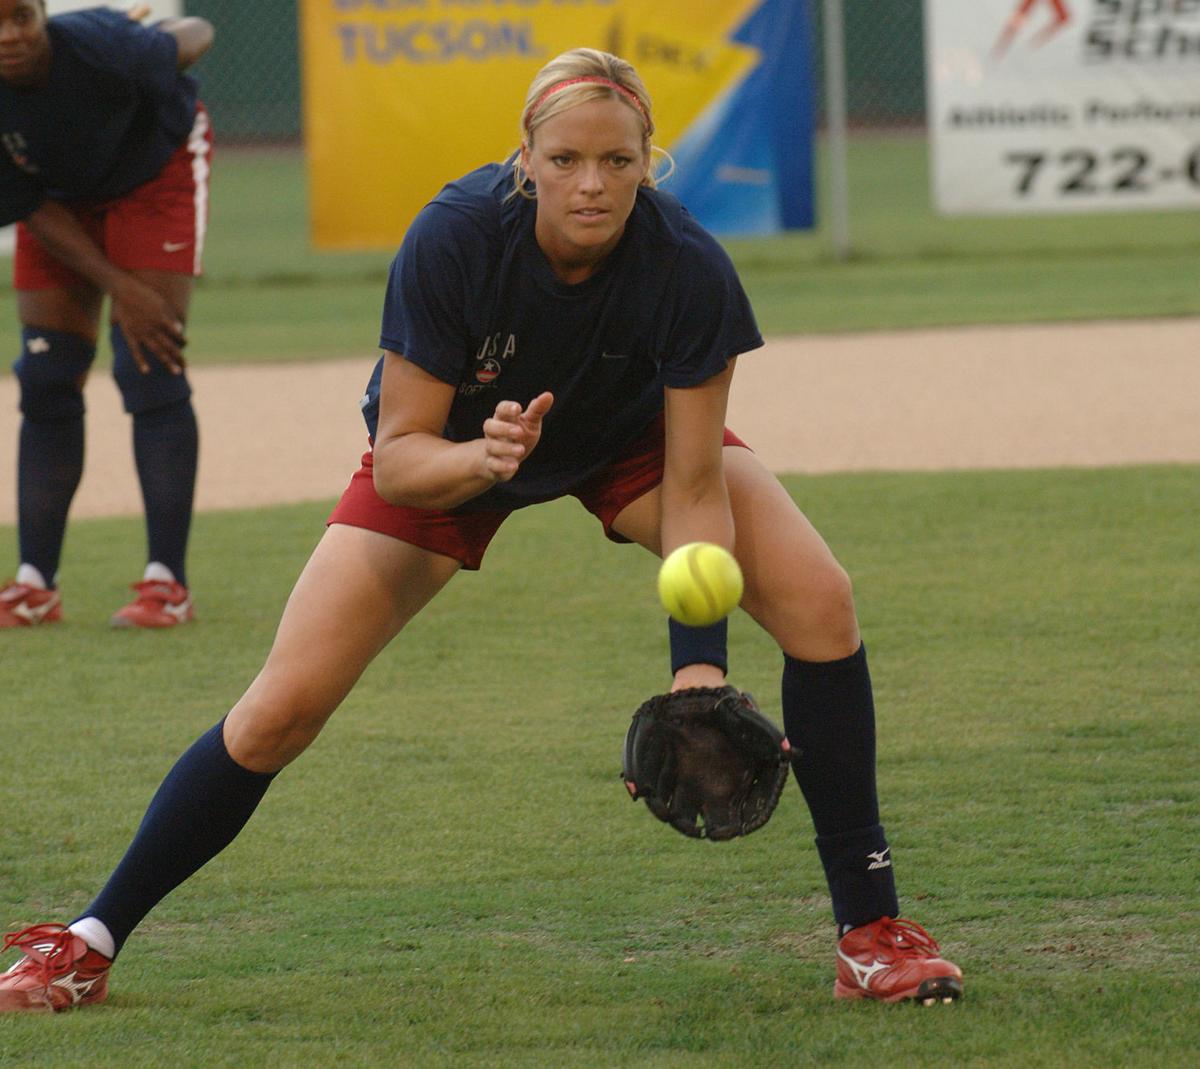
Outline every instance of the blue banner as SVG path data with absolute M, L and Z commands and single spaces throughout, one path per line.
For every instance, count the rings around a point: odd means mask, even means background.
M 763 0 L 733 36 L 733 40 L 754 49 L 760 58 L 741 83 L 719 98 L 670 149 L 678 170 L 663 186 L 679 197 L 704 226 L 715 233 L 725 235 L 774 233 L 781 230 L 813 228 L 815 220 L 814 165 L 815 94 L 810 0 Z

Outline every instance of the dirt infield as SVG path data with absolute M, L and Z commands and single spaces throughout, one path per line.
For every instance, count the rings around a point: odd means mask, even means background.
M 1200 463 L 1200 318 L 778 338 L 739 361 L 728 421 L 775 471 L 810 472 L 1084 466 L 1161 462 Z M 340 495 L 366 444 L 357 401 L 376 357 L 358 360 L 198 369 L 192 375 L 201 430 L 201 458 L 196 506 L 201 510 L 320 500 Z M 131 457 L 129 423 L 110 378 L 97 375 L 88 384 L 87 462 L 73 517 L 140 513 L 141 505 Z M 15 523 L 15 451 L 18 422 L 16 382 L 11 375 L 0 379 L 0 524 Z

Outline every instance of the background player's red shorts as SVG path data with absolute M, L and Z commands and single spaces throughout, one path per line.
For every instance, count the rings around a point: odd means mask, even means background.
M 373 483 L 373 453 L 369 450 L 327 522 L 366 528 L 459 561 L 466 570 L 478 570 L 489 543 L 511 511 L 452 511 L 388 505 L 375 491 Z M 603 523 L 606 536 L 616 542 L 628 542 L 611 527 L 621 510 L 661 483 L 664 458 L 664 426 L 662 415 L 608 467 L 569 492 Z M 727 428 L 723 436 L 725 446 L 750 447 Z
M 124 196 L 109 200 L 64 202 L 113 264 L 125 270 L 151 269 L 199 275 L 208 215 L 208 181 L 213 140 L 207 111 L 200 104 L 190 136 L 169 159 L 157 176 Z M 84 280 L 49 254 L 22 223 L 17 225 L 13 286 L 19 290 L 55 289 L 87 284 Z

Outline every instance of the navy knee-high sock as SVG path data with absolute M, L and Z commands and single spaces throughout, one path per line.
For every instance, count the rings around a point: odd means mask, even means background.
M 223 742 L 223 719 L 194 743 L 179 759 L 158 789 L 127 852 L 96 899 L 77 920 L 90 916 L 102 921 L 114 937 L 117 953 L 139 922 L 166 895 L 224 849 L 238 835 L 260 801 L 276 773 L 258 773 L 245 769 L 232 759 Z
M 196 419 L 190 398 L 185 398 L 162 407 L 133 414 L 133 443 L 135 460 L 144 502 L 148 543 L 148 560 L 160 562 L 170 569 L 178 582 L 187 585 L 185 557 L 191 523 L 198 454 L 198 433 Z
M 890 852 L 879 817 L 875 765 L 875 711 L 865 648 L 861 646 L 855 654 L 838 661 L 818 663 L 800 661 L 786 656 L 781 686 L 785 731 L 794 751 L 793 770 L 808 805 L 817 835 L 816 841 L 832 897 L 835 919 L 841 929 L 865 924 L 884 916 L 899 915 Z
M 60 562 L 69 508 L 82 477 L 85 450 L 84 417 L 80 415 L 52 421 L 24 418 L 20 427 L 18 457 L 18 523 L 20 559 L 38 569 L 49 586 L 53 587 Z
M 18 453 L 18 524 L 21 561 L 36 567 L 48 585 L 53 587 L 61 556 L 68 511 L 82 475 L 84 459 L 84 418 L 86 407 L 82 389 L 95 355 L 95 340 L 72 333 L 22 325 L 22 353 L 12 366 L 20 387 L 22 420 Z

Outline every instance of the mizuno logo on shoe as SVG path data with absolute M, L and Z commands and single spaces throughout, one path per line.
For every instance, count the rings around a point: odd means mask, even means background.
M 846 955 L 839 949 L 837 953 L 838 958 L 846 964 L 852 972 L 856 983 L 865 990 L 869 990 L 870 981 L 876 974 L 890 967 L 888 963 L 877 960 L 865 965 Z
M 100 979 L 99 977 L 83 981 L 76 981 L 77 973 L 73 972 L 67 975 L 51 981 L 51 986 L 61 988 L 69 993 L 73 1004 L 78 1004 L 92 989 Z
M 181 622 L 185 621 L 191 609 L 191 604 L 190 599 L 186 599 L 178 604 L 167 603 L 163 603 L 162 607 L 163 611 L 172 616 Z
M 882 850 L 877 852 L 869 852 L 867 856 L 873 860 L 867 867 L 869 871 L 891 867 L 892 862 L 888 856 L 891 847 L 886 847 Z
M 13 614 L 24 619 L 31 625 L 39 624 L 55 606 L 58 602 L 57 598 L 52 598 L 39 605 L 31 605 L 24 601 L 17 604 L 11 610 Z

